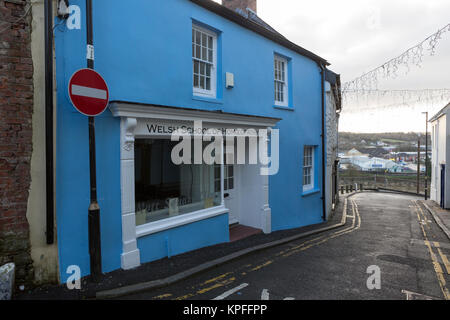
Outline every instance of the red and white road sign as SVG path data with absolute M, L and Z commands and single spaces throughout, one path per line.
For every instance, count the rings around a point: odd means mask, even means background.
M 95 70 L 85 68 L 87 69 L 80 69 L 73 74 L 69 82 L 69 96 L 74 107 L 81 113 L 88 116 L 96 116 L 102 113 L 107 107 L 109 99 L 109 93 L 107 85 L 104 79 Z

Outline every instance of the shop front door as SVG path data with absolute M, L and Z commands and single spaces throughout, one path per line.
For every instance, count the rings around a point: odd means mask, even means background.
M 237 165 L 227 164 L 224 167 L 224 196 L 225 206 L 229 211 L 229 225 L 239 223 L 239 205 L 238 182 L 238 178 Z

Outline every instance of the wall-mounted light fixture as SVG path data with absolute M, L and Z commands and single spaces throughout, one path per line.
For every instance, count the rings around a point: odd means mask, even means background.
M 232 73 L 226 72 L 226 88 L 230 88 L 230 89 L 234 87 L 234 74 Z

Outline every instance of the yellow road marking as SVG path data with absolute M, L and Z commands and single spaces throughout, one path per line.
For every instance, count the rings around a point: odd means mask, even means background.
M 153 297 L 152 299 L 161 299 L 168 298 L 172 296 L 172 294 L 167 293 L 169 294 L 164 294 Z
M 215 284 L 209 287 L 198 290 L 194 293 L 190 293 L 186 295 L 178 297 L 174 300 L 184 300 L 193 297 L 197 295 L 203 294 L 214 289 L 225 286 L 231 283 L 236 280 L 235 276 Z
M 441 251 L 439 242 L 434 242 L 434 246 L 436 247 L 444 265 L 446 269 L 448 275 L 449 274 L 450 276 L 450 264 L 449 260 L 448 260 L 446 255 Z
M 255 271 L 265 267 L 268 265 L 269 265 L 274 262 L 271 260 L 270 260 L 266 262 L 256 267 L 255 267 L 249 271 Z
M 306 241 L 301 244 L 296 246 L 280 252 L 276 256 L 282 255 L 286 257 L 296 252 L 303 251 L 314 246 L 321 244 L 329 240 L 356 230 L 361 226 L 361 220 L 357 204 L 352 200 L 353 221 L 351 226 L 345 229 L 338 231 L 334 232 L 329 236 L 323 235 L 310 240 Z M 225 280 L 217 283 L 209 287 L 197 290 L 196 292 L 187 294 L 183 296 L 177 297 L 176 300 L 184 300 L 207 292 L 217 288 L 222 287 L 236 280 L 235 276 Z M 197 286 L 198 287 L 218 281 L 223 278 L 234 273 L 235 272 L 228 272 L 214 278 L 209 279 L 202 283 Z M 242 272 L 241 275 L 245 275 L 249 272 L 256 271 L 261 269 L 273 263 L 273 260 L 269 260 L 251 269 L 246 272 Z M 343 214 L 347 214 L 347 199 L 345 199 L 344 210 L 345 210 Z M 246 264 L 243 268 L 250 268 L 253 264 Z M 358 224 L 355 228 L 357 217 L 358 219 Z M 289 254 L 282 254 L 288 252 L 289 250 Z M 314 242 L 318 240 L 322 240 L 318 242 Z M 305 246 L 310 243 L 311 245 Z
M 450 293 L 448 289 L 446 287 L 446 283 L 443 272 L 441 266 L 437 260 L 436 256 L 432 249 L 432 247 L 423 226 L 420 222 L 421 220 L 419 214 L 419 210 L 422 211 L 422 215 L 424 213 L 423 212 L 416 200 L 414 202 L 416 206 L 416 211 L 418 217 L 419 223 L 419 225 L 423 233 L 425 240 L 425 245 L 427 246 L 437 278 L 442 292 L 446 300 L 450 300 Z M 419 209 L 418 211 L 417 208 Z
M 356 227 L 355 228 L 356 218 L 353 219 L 352 226 L 348 228 L 335 232 L 330 235 L 326 237 L 324 236 L 313 239 L 310 242 L 323 238 L 323 240 L 316 242 L 313 243 L 309 245 L 305 246 L 306 242 L 298 247 L 300 248 L 294 250 L 290 249 L 287 253 L 283 254 L 283 257 L 287 257 L 295 253 L 297 253 L 308 249 L 317 245 L 323 244 L 329 240 L 337 237 L 354 231 L 360 228 L 361 222 L 361 220 L 359 212 L 357 208 L 357 203 L 352 200 L 351 199 L 352 205 L 352 207 L 353 215 L 358 218 L 358 226 Z
M 231 272 L 227 272 L 227 273 L 221 275 L 214 278 L 208 280 L 200 284 L 200 286 L 202 286 L 208 284 L 212 282 L 215 282 L 226 277 L 227 276 L 231 274 Z

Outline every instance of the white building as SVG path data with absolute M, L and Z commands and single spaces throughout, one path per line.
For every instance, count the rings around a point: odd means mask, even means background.
M 450 208 L 450 176 L 449 167 L 445 164 L 450 161 L 450 146 L 447 146 L 450 142 L 447 138 L 450 133 L 450 126 L 448 122 L 450 118 L 448 114 L 450 110 L 450 103 L 442 109 L 428 121 L 431 123 L 432 156 L 431 163 L 431 170 L 432 172 L 431 179 L 430 198 L 438 203 L 445 208 Z

